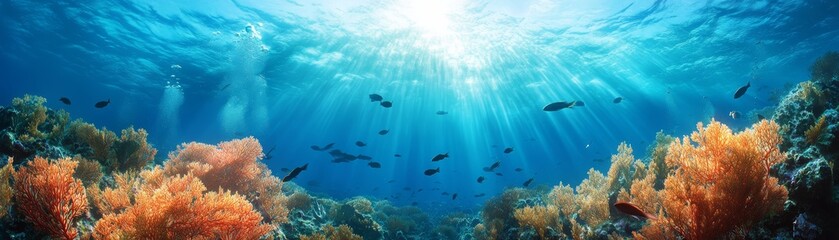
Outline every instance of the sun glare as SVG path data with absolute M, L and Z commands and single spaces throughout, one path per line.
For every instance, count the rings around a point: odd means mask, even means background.
M 452 15 L 456 14 L 461 2 L 454 0 L 405 0 L 402 5 L 405 7 L 405 15 L 410 21 L 414 28 L 432 36 L 437 37 L 452 34 Z

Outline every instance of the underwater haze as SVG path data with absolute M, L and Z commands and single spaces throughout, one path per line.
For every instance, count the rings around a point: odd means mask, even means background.
M 457 211 L 475 212 L 491 197 L 533 178 L 530 188 L 549 187 L 561 182 L 577 186 L 591 167 L 605 173 L 620 142 L 634 146 L 636 155 L 644 156 L 659 131 L 678 137 L 696 130 L 696 123 L 714 119 L 738 131 L 751 126 L 766 109 L 771 108 L 796 84 L 810 78 L 810 67 L 818 57 L 839 47 L 839 1 L 691 1 L 439 0 L 129 1 L 46 1 L 0 0 L 0 98 L 4 103 L 26 94 L 44 96 L 50 109 L 62 109 L 97 126 L 115 130 L 131 126 L 148 130 L 148 141 L 159 150 L 155 161 L 160 163 L 183 142 L 213 143 L 252 136 L 258 139 L 268 157 L 262 161 L 279 177 L 307 163 L 307 169 L 291 180 L 313 194 L 339 199 L 357 196 L 388 200 L 399 206 L 415 205 L 430 213 Z M 572 104 L 555 112 L 542 110 L 555 101 Z M 750 84 L 743 96 L 734 98 L 736 90 Z M 432 162 L 436 155 L 449 153 L 447 158 Z M 97 108 L 93 104 L 109 100 L 107 107 Z M 63 96 L 73 101 L 69 106 L 58 100 Z M 335 160 L 347 155 L 356 157 L 345 162 Z M 439 172 L 427 177 L 426 170 L 439 168 Z M 370 156 L 372 160 L 354 159 L 359 155 Z M 346 155 L 328 153 L 336 148 Z M 460 194 L 454 202 L 449 193 Z M 317 151 L 331 143 L 330 150 Z

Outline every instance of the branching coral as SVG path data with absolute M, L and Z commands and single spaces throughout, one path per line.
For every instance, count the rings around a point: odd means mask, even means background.
M 516 222 L 513 214 L 516 208 L 516 204 L 518 200 L 528 198 L 533 196 L 536 194 L 527 189 L 520 188 L 506 189 L 500 196 L 497 196 L 487 201 L 483 208 L 481 214 L 485 224 L 486 224 L 489 232 L 499 232 L 506 228 L 506 226 L 514 226 Z
M 47 118 L 47 109 L 43 105 L 46 101 L 44 97 L 30 95 L 26 94 L 23 98 L 14 98 L 12 101 L 13 108 L 18 111 L 18 113 L 13 121 L 17 132 L 20 134 L 20 138 L 25 141 L 31 141 L 36 139 L 45 137 L 45 134 L 38 129 L 39 125 L 45 122 Z
M 623 142 L 618 147 L 618 153 L 611 156 L 611 166 L 607 174 L 609 195 L 614 196 L 622 189 L 628 189 L 633 178 L 631 168 L 634 159 L 632 147 Z M 614 197 L 610 197 L 610 201 L 614 199 Z
M 208 192 L 200 180 L 190 174 L 184 176 L 167 178 L 157 189 L 144 188 L 135 195 L 135 204 L 125 209 L 122 213 L 105 215 L 96 225 L 94 229 L 94 236 L 98 239 L 250 239 L 258 239 L 273 229 L 271 226 L 262 224 L 262 218 L 258 212 L 254 211 L 252 205 L 243 197 L 228 191 Z
M 138 171 L 143 169 L 147 163 L 153 160 L 157 152 L 158 151 L 147 142 L 148 133 L 143 129 L 135 130 L 132 126 L 121 131 L 120 139 L 114 144 L 114 159 L 112 160 L 111 167 L 120 171 L 136 170 Z
M 578 217 L 590 226 L 596 226 L 602 223 L 608 219 L 610 214 L 608 194 L 608 189 L 604 187 L 607 182 L 607 178 L 601 173 L 592 168 L 588 172 L 589 177 L 582 182 L 576 189 L 577 194 L 575 200 L 576 204 L 579 208 Z
M 535 228 L 541 239 L 547 239 L 545 234 L 548 228 L 557 228 L 556 231 L 561 233 L 561 225 L 558 224 L 559 209 L 553 205 L 549 205 L 545 206 L 529 206 L 519 209 L 515 209 L 514 216 L 520 225 Z
M 91 148 L 92 153 L 84 156 L 86 157 L 94 159 L 104 164 L 108 163 L 111 148 L 117 138 L 115 133 L 110 131 L 105 128 L 99 130 L 92 124 L 86 123 L 80 120 L 76 120 L 71 123 L 69 130 L 76 138 L 79 141 L 87 144 Z
M 135 190 L 139 184 L 139 179 L 137 174 L 133 172 L 129 172 L 127 173 L 115 173 L 113 177 L 114 177 L 115 186 L 106 188 L 103 192 L 97 185 L 88 186 L 87 190 L 90 197 L 91 201 L 101 215 L 120 213 L 127 208 L 131 206 Z
M 716 239 L 739 236 L 754 223 L 768 214 L 779 211 L 787 197 L 787 189 L 778 184 L 778 180 L 769 175 L 769 168 L 786 157 L 777 149 L 781 141 L 778 124 L 764 120 L 756 124 L 752 128 L 736 134 L 723 124 L 713 121 L 706 127 L 698 123 L 698 130 L 689 137 L 671 144 L 666 158 L 667 164 L 676 168 L 675 173 L 666 179 L 664 189 L 661 194 L 665 215 L 654 221 L 640 232 L 635 234 L 637 238 L 668 239 L 676 238 L 671 235 L 659 235 L 676 233 L 686 239 Z
M 657 177 L 654 182 L 654 188 L 659 189 L 663 188 L 664 180 L 668 175 L 670 171 L 665 159 L 669 145 L 675 140 L 675 138 L 666 134 L 662 131 L 656 132 L 655 143 L 648 148 L 649 163 L 648 168 L 648 174 L 653 174 Z
M 825 127 L 825 116 L 823 115 L 805 132 L 805 136 L 807 141 L 809 144 L 813 144 L 817 142 L 823 131 Z
M 78 166 L 75 171 L 74 177 L 81 180 L 85 186 L 89 186 L 94 185 L 99 183 L 103 176 L 103 174 L 101 171 L 101 165 L 96 161 L 88 160 L 78 155 L 75 155 L 72 160 L 78 162 Z
M 38 229 L 55 238 L 66 239 L 74 239 L 78 232 L 73 226 L 75 219 L 84 213 L 87 209 L 88 204 L 84 189 L 80 180 L 72 178 L 77 163 L 68 159 L 61 159 L 52 163 L 42 157 L 37 157 L 19 170 L 13 174 L 15 197 L 19 211 Z
M 260 174 L 263 168 L 258 163 L 263 158 L 262 148 L 258 141 L 252 137 L 245 138 L 221 143 L 217 146 L 194 142 L 181 145 L 177 151 L 169 154 L 169 160 L 165 165 L 166 175 L 173 175 L 191 173 L 200 179 L 210 189 L 220 188 L 244 193 L 249 192 L 251 184 Z
M 578 208 L 575 202 L 574 190 L 568 185 L 564 185 L 560 181 L 559 185 L 555 186 L 551 191 L 548 196 L 554 206 L 556 206 L 561 214 L 561 217 L 568 218 L 574 213 L 577 212 Z
M 13 190 L 10 183 L 10 179 L 12 175 L 14 170 L 13 164 L 13 159 L 10 157 L 4 167 L 0 168 L 0 219 L 6 216 L 9 211 L 9 207 L 11 206 L 11 201 L 13 194 Z
M 347 225 L 341 225 L 336 228 L 331 225 L 327 225 L 322 228 L 322 233 L 317 233 L 311 236 L 300 236 L 300 240 L 359 240 L 363 239 L 360 235 L 353 234 L 352 228 Z
M 254 187 L 255 191 L 254 196 L 250 197 L 254 203 L 255 207 L 259 209 L 263 213 L 263 217 L 273 224 L 278 225 L 287 221 L 288 212 L 289 212 L 287 207 L 288 201 L 287 197 L 283 194 L 282 189 L 283 183 L 279 178 L 272 176 L 270 170 L 263 170 L 262 174 L 263 176 L 259 178 Z

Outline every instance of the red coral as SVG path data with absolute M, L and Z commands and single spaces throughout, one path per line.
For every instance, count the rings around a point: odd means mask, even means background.
M 247 192 L 262 171 L 259 161 L 263 158 L 262 148 L 258 141 L 251 137 L 221 143 L 217 146 L 193 142 L 181 145 L 177 151 L 169 154 L 170 161 L 165 164 L 166 175 L 172 175 L 192 173 L 202 181 L 208 189 L 214 189 L 221 188 L 242 193 Z
M 14 174 L 15 199 L 18 204 L 18 208 L 25 216 L 28 221 L 34 224 L 35 228 L 45 232 L 55 238 L 66 239 L 74 239 L 78 232 L 73 226 L 74 220 L 87 210 L 88 204 L 83 185 L 80 180 L 72 178 L 78 163 L 67 159 L 61 159 L 52 163 L 41 157 L 36 157 L 34 160 Z

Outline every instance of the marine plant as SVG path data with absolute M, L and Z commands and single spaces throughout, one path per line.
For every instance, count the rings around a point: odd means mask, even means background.
M 823 114 L 805 133 L 805 135 L 807 143 L 812 144 L 816 143 L 821 135 L 825 127 L 825 117 Z
M 12 107 L 18 112 L 13 119 L 14 125 L 16 132 L 20 133 L 19 138 L 24 141 L 33 141 L 37 139 L 45 137 L 45 134 L 38 129 L 40 125 L 47 120 L 47 109 L 42 105 L 47 101 L 43 97 L 25 94 L 23 98 L 14 98 L 12 101 Z
M 596 226 L 608 220 L 610 213 L 608 188 L 605 187 L 608 181 L 606 177 L 601 173 L 591 168 L 588 172 L 588 178 L 582 181 L 582 183 L 576 187 L 575 204 L 579 207 L 578 214 L 578 218 L 590 226 Z
M 699 122 L 696 132 L 670 145 L 666 159 L 667 163 L 675 168 L 674 173 L 665 180 L 665 186 L 661 193 L 663 214 L 639 231 L 632 234 L 638 239 L 671 239 L 679 237 L 686 239 L 715 239 L 735 237 L 742 238 L 747 230 L 757 221 L 770 214 L 780 211 L 787 196 L 786 188 L 778 184 L 778 179 L 768 174 L 771 166 L 784 160 L 786 155 L 779 150 L 780 142 L 779 127 L 776 123 L 764 120 L 754 125 L 749 129 L 735 134 L 727 126 L 713 120 L 705 127 Z
M 117 139 L 117 137 L 115 133 L 104 128 L 100 130 L 96 128 L 94 124 L 87 123 L 77 119 L 70 124 L 69 131 L 72 136 L 79 142 L 85 143 L 92 151 L 83 155 L 83 156 L 89 158 L 94 159 L 103 164 L 108 163 L 111 147 Z
M 76 219 L 88 210 L 88 201 L 81 181 L 72 177 L 78 163 L 69 159 L 61 159 L 51 162 L 41 157 L 35 157 L 35 159 L 14 173 L 14 195 L 18 210 L 24 215 L 26 220 L 33 224 L 35 228 L 48 234 L 54 238 L 65 239 L 74 239 L 78 233 L 74 226 Z
M 562 232 L 562 227 L 558 222 L 559 210 L 557 206 L 553 205 L 548 205 L 544 206 L 527 206 L 523 208 L 514 210 L 514 216 L 520 225 L 533 228 L 536 230 L 541 239 L 546 239 L 546 231 L 549 229 L 553 229 L 558 232 Z
M 490 233 L 495 232 L 500 232 L 509 227 L 518 225 L 513 215 L 519 200 L 533 197 L 537 195 L 536 193 L 530 190 L 522 188 L 514 188 L 505 190 L 500 196 L 494 197 L 487 201 L 482 210 L 481 213 L 485 227 Z
M 361 236 L 354 234 L 352 228 L 347 225 L 341 224 L 337 228 L 331 225 L 326 225 L 322 228 L 321 233 L 316 233 L 310 236 L 300 236 L 300 240 L 360 240 L 364 239 Z
M 121 212 L 104 215 L 96 224 L 93 235 L 96 239 L 259 239 L 273 229 L 273 226 L 262 223 L 262 217 L 244 197 L 226 190 L 214 191 L 209 191 L 198 178 L 190 174 L 164 178 L 162 182 L 158 183 L 155 174 L 142 174 L 143 187 L 134 195 L 134 203 Z
M 10 181 L 14 170 L 12 157 L 9 157 L 7 163 L 0 170 L 0 219 L 6 216 L 9 212 L 11 204 L 12 197 L 14 192 L 11 186 Z
M 655 190 L 663 188 L 664 181 L 671 169 L 668 166 L 665 160 L 668 147 L 676 138 L 666 134 L 662 130 L 656 133 L 654 144 L 650 145 L 647 156 L 649 157 L 647 174 L 654 174 L 656 177 L 654 183 Z
M 79 155 L 77 155 L 72 158 L 72 160 L 78 162 L 78 166 L 75 171 L 74 177 L 81 180 L 85 186 L 95 185 L 99 183 L 103 176 L 101 169 L 101 165 L 98 161 L 89 160 L 84 158 Z
M 126 171 L 133 170 L 138 171 L 143 169 L 146 165 L 148 163 L 153 160 L 157 152 L 158 151 L 147 142 L 148 133 L 143 129 L 135 130 L 132 126 L 121 131 L 120 137 L 113 145 L 113 156 L 109 165 L 114 169 L 121 171 Z

